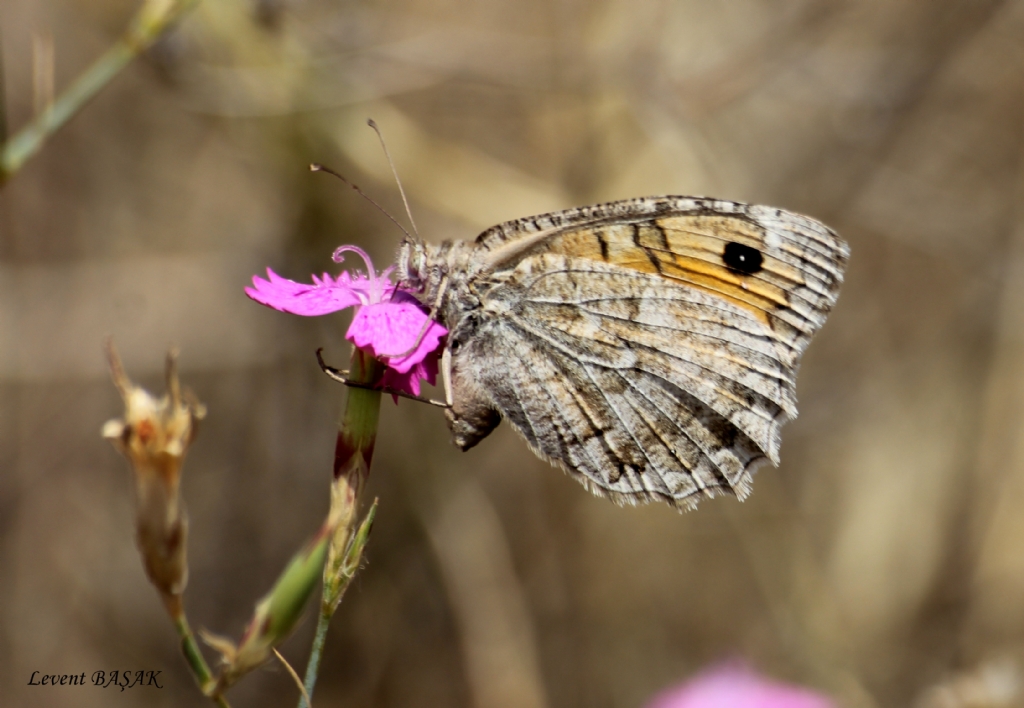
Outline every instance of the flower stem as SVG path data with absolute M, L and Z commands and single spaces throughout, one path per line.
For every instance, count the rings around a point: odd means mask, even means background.
M 44 143 L 115 77 L 130 62 L 149 47 L 199 0 L 146 0 L 134 18 L 125 34 L 101 56 L 62 93 L 53 104 L 42 111 L 27 125 L 8 140 L 0 136 L 0 187 L 12 176 L 42 147 Z
M 329 623 L 359 565 L 369 534 L 376 508 L 376 501 L 360 523 L 358 516 L 359 498 L 368 476 L 376 439 L 380 408 L 381 394 L 380 389 L 348 387 L 344 406 L 341 414 L 335 452 L 334 475 L 331 492 L 331 515 L 337 522 L 324 569 L 323 591 L 316 629 L 304 682 L 307 695 L 312 699 Z M 354 383 L 375 386 L 384 373 L 384 366 L 370 354 L 358 348 L 353 349 L 349 377 Z M 305 695 L 299 700 L 299 708 L 309 708 Z
M 214 680 L 210 669 L 202 655 L 184 612 L 174 617 L 174 623 L 179 635 L 183 654 L 204 693 L 213 684 Z M 211 696 L 215 703 L 222 708 L 230 708 L 229 703 L 222 695 Z
M 327 632 L 333 613 L 328 607 L 321 605 L 314 638 L 311 649 L 311 653 L 307 667 L 304 685 L 307 693 L 311 697 L 311 692 L 315 686 L 322 654 L 326 639 Z M 299 708 L 309 708 L 305 696 L 300 697 Z
M 3 53 L 2 37 L 0 37 L 0 149 L 7 140 L 7 115 L 6 92 Z
M 349 387 L 343 411 L 340 418 L 334 465 L 334 478 L 348 477 L 359 492 L 367 476 L 375 445 L 380 410 L 381 390 L 372 388 Z M 372 387 L 378 384 L 384 372 L 384 366 L 368 352 L 354 347 L 350 368 L 349 377 L 353 383 Z

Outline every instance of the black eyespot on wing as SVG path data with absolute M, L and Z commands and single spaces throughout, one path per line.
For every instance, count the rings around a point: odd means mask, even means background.
M 763 256 L 757 249 L 735 242 L 729 242 L 725 247 L 723 255 L 723 261 L 730 270 L 744 274 L 753 274 L 758 272 L 762 269 L 763 261 Z

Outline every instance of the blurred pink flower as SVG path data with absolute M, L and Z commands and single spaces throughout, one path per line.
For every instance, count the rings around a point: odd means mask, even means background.
M 255 301 L 281 311 L 304 316 L 324 315 L 354 306 L 358 308 L 345 336 L 357 346 L 368 351 L 387 365 L 381 384 L 390 389 L 420 395 L 420 381 L 427 380 L 432 386 L 436 380 L 440 343 L 448 330 L 430 319 L 423 305 L 411 294 L 396 287 L 390 280 L 391 267 L 377 274 L 368 255 L 360 248 L 348 245 L 337 248 L 332 257 L 337 264 L 343 262 L 345 252 L 355 252 L 367 265 L 367 275 L 342 273 L 336 279 L 326 273 L 322 277 L 312 276 L 312 284 L 302 284 L 280 277 L 268 268 L 266 280 L 254 275 L 252 287 L 245 288 L 246 294 Z
M 822 695 L 804 688 L 770 680 L 755 673 L 741 663 L 727 663 L 704 671 L 681 685 L 667 690 L 657 695 L 647 704 L 646 708 L 835 708 L 834 702 Z

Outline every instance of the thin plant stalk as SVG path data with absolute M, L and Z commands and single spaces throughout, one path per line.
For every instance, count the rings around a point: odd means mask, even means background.
M 382 392 L 370 388 L 348 387 L 344 406 L 341 414 L 336 445 L 332 491 L 332 511 L 337 513 L 339 520 L 324 569 L 323 593 L 313 642 L 304 680 L 307 695 L 312 699 L 329 623 L 358 568 L 372 524 L 376 508 L 376 501 L 360 523 L 358 517 L 359 499 L 368 476 L 376 439 Z M 348 377 L 353 383 L 374 386 L 384 373 L 384 366 L 370 354 L 358 348 L 354 348 Z M 299 708 L 310 708 L 304 695 L 299 702 Z
M 201 652 L 184 612 L 177 616 L 173 617 L 175 627 L 180 637 L 182 652 L 201 689 L 205 690 L 214 683 L 213 675 Z M 222 708 L 231 708 L 224 695 L 210 696 L 214 702 Z
M 321 658 L 332 613 L 321 605 L 309 661 L 307 665 L 304 683 L 306 694 L 300 697 L 299 708 L 309 708 L 307 701 L 307 696 L 311 699 L 311 690 L 315 687 Z
M 53 103 L 37 114 L 32 121 L 7 140 L 0 139 L 0 187 L 34 155 L 40 150 L 47 140 L 81 109 L 134 59 L 151 46 L 186 12 L 196 5 L 199 0 L 146 0 L 134 18 L 125 34 L 68 87 Z
M 0 26 L 0 146 L 4 145 L 7 139 L 7 117 L 6 90 L 2 36 L 2 26 Z

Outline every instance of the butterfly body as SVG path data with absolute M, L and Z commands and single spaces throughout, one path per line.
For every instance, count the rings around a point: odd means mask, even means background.
M 457 446 L 467 450 L 485 437 L 504 419 L 510 422 L 539 456 L 564 468 L 592 491 L 626 504 L 660 499 L 684 508 L 724 490 L 745 497 L 754 467 L 767 460 L 777 464 L 781 425 L 796 416 L 795 380 L 801 354 L 835 303 L 848 257 L 848 246 L 820 222 L 779 209 L 690 197 L 653 197 L 585 207 L 500 224 L 482 233 L 474 242 L 450 241 L 434 246 L 409 239 L 401 248 L 399 273 L 403 286 L 419 291 L 449 331 L 445 356 L 450 362 L 450 408 L 445 412 Z

